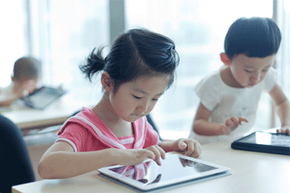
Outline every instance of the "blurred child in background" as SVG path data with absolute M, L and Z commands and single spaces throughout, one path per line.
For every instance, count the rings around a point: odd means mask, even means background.
M 17 60 L 14 65 L 13 71 L 13 75 L 11 77 L 11 84 L 8 86 L 4 88 L 0 88 L 0 106 L 9 106 L 16 100 L 28 94 L 33 92 L 36 89 L 37 83 L 40 77 L 40 68 L 41 62 L 38 60 L 34 58 L 30 57 L 22 57 Z

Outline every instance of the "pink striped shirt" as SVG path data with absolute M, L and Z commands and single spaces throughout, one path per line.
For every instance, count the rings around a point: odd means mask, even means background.
M 84 107 L 81 112 L 74 116 L 70 118 L 64 123 L 60 132 L 58 133 L 59 137 L 56 141 L 64 141 L 70 144 L 73 148 L 75 152 L 95 151 L 109 148 L 130 149 L 141 149 L 149 147 L 158 143 L 158 134 L 147 121 L 146 117 L 141 118 L 132 123 L 134 134 L 135 135 L 123 137 L 116 137 L 111 131 L 95 113 L 89 108 Z

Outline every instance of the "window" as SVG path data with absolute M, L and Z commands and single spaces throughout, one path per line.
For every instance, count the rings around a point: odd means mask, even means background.
M 281 46 L 277 54 L 276 59 L 276 66 L 278 73 L 279 82 L 288 99 L 290 99 L 290 76 L 289 78 L 290 70 L 290 43 L 289 45 L 290 39 L 290 1 L 288 0 L 278 0 L 277 3 L 277 23 L 281 31 L 282 35 L 282 39 Z M 276 116 L 275 126 L 280 126 L 280 122 L 277 115 Z
M 65 89 L 77 99 L 89 101 L 93 104 L 96 103 L 101 96 L 101 85 L 97 84 L 91 84 L 84 76 L 78 68 L 79 64 L 84 64 L 86 58 L 94 48 L 104 45 L 109 45 L 108 4 L 108 0 L 100 0 L 96 1 L 92 0 L 81 1 L 77 0 L 47 0 L 45 1 L 31 1 L 31 9 L 33 21 L 32 31 L 34 35 L 34 55 L 39 56 L 42 60 L 43 64 L 42 69 L 42 80 L 43 84 L 55 86 L 61 86 Z
M 23 0 L 17 0 L 13 1 L 0 1 L 0 16 L 1 30 L 0 43 L 1 59 L 0 82 L 0 87 L 4 87 L 9 85 L 11 80 L 10 78 L 12 74 L 14 62 L 20 57 L 24 55 L 28 54 L 28 42 L 27 13 L 25 8 L 25 4 Z
M 266 0 L 257 1 L 247 0 L 239 1 L 223 0 L 219 1 L 205 0 L 161 0 L 157 1 L 151 0 L 141 0 L 137 1 L 131 0 L 127 0 L 125 8 L 127 29 L 138 27 L 144 27 L 151 30 L 169 36 L 176 44 L 176 48 L 181 58 L 180 65 L 177 70 L 177 76 L 174 86 L 167 91 L 161 98 L 152 112 L 152 116 L 156 123 L 162 137 L 170 139 L 188 136 L 199 100 L 193 90 L 196 83 L 203 77 L 209 73 L 220 68 L 222 64 L 219 59 L 219 53 L 223 51 L 223 44 L 224 38 L 229 27 L 233 21 L 240 17 L 248 17 L 255 16 L 272 17 L 272 0 Z M 269 120 L 270 112 L 270 103 L 268 97 L 263 95 L 259 114 L 265 119 L 257 119 L 257 125 L 268 127 L 270 123 L 265 122 L 264 120 Z
M 193 90 L 196 83 L 203 77 L 209 73 L 220 68 L 222 64 L 219 58 L 219 53 L 223 51 L 223 43 L 226 32 L 233 21 L 240 17 L 249 17 L 253 16 L 272 17 L 273 0 L 242 0 L 238 1 L 226 0 L 215 1 L 211 0 L 125 0 L 125 30 L 141 26 L 169 37 L 176 43 L 176 47 L 181 59 L 174 85 L 162 96 L 152 113 L 152 117 L 160 131 L 162 137 L 170 139 L 188 136 L 199 100 Z M 109 0 L 60 0 L 45 0 L 41 1 L 27 0 L 15 0 L 13 2 L 7 1 L 0 2 L 2 32 L 1 33 L 2 69 L 0 73 L 0 86 L 5 86 L 9 84 L 14 61 L 24 55 L 31 55 L 41 59 L 43 64 L 42 68 L 43 84 L 55 86 L 61 85 L 71 93 L 77 99 L 92 101 L 92 104 L 96 103 L 101 96 L 101 86 L 97 80 L 92 84 L 85 80 L 78 67 L 85 59 L 94 47 L 110 45 L 109 6 Z M 289 42 L 289 6 L 289 0 L 277 0 L 279 17 L 277 18 L 283 35 L 283 42 L 277 58 L 277 67 L 281 77 L 281 84 L 290 97 L 289 80 L 289 45 L 285 42 Z M 271 103 L 267 94 L 262 96 L 257 118 L 256 125 L 265 128 L 270 127 Z

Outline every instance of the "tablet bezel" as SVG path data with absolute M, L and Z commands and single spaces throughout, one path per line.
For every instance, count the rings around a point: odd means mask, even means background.
M 230 168 L 211 163 L 198 159 L 186 156 L 180 154 L 176 154 L 172 153 L 174 154 L 167 154 L 166 157 L 167 159 L 171 157 L 175 156 L 192 161 L 211 166 L 217 168 L 212 170 L 203 172 L 201 173 L 195 173 L 195 174 L 180 178 L 170 180 L 162 182 L 144 185 L 144 183 L 140 182 L 112 171 L 110 169 L 121 167 L 124 167 L 121 165 L 117 165 L 101 168 L 97 170 L 101 173 L 101 174 L 119 181 L 133 187 L 143 191 L 146 191 L 164 187 L 184 182 L 196 180 L 213 175 L 224 173 L 230 170 Z M 143 163 L 146 162 L 155 162 L 152 160 L 146 159 Z M 161 161 L 163 162 L 167 160 L 166 159 Z

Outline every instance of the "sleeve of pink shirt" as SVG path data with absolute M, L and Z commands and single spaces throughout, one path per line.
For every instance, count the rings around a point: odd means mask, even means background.
M 75 152 L 79 152 L 82 148 L 83 149 L 82 145 L 85 140 L 86 142 L 88 132 L 87 129 L 76 123 L 69 123 L 66 127 L 66 129 L 60 134 L 58 139 L 56 140 L 59 141 L 64 141 L 70 144 L 73 148 Z

